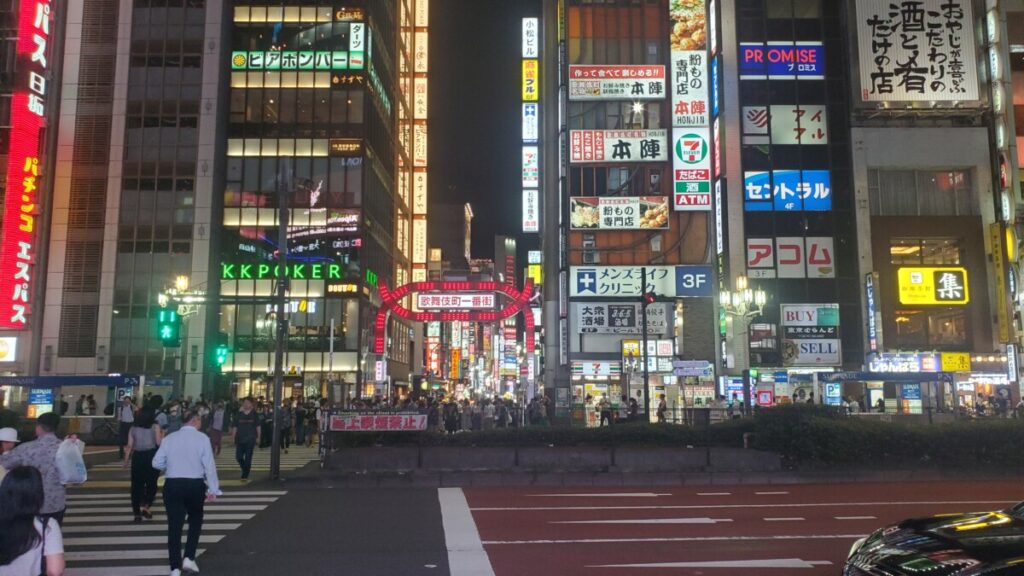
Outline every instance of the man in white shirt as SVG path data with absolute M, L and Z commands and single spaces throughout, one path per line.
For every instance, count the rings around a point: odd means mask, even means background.
M 200 409 L 203 405 L 195 405 L 184 411 L 182 428 L 164 438 L 153 460 L 153 468 L 166 471 L 163 495 L 168 522 L 168 545 L 171 576 L 180 576 L 182 569 L 196 573 L 200 572 L 195 560 L 202 527 L 204 502 L 213 502 L 221 493 L 210 439 L 198 430 L 201 425 Z M 190 524 L 183 559 L 181 551 L 181 537 L 186 515 Z
M 121 405 L 118 409 L 116 414 L 119 425 L 119 455 L 120 459 L 124 459 L 124 450 L 130 430 L 134 422 L 135 412 L 135 407 L 130 396 L 126 395 L 123 399 Z

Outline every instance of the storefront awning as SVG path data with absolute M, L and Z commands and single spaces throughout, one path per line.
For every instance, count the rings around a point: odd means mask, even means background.
M 14 386 L 44 388 L 51 388 L 73 386 L 96 386 L 119 387 L 138 386 L 140 381 L 139 377 L 135 375 L 103 376 L 28 376 L 0 377 L 0 386 Z
M 906 382 L 945 382 L 952 383 L 954 379 L 952 373 L 946 372 L 829 372 L 819 372 L 817 376 L 819 381 L 824 382 L 867 381 Z

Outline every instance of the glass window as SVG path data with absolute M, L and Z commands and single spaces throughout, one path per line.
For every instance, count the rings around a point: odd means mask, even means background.
M 961 264 L 961 250 L 958 239 L 952 238 L 892 238 L 890 245 L 890 257 L 892 265 L 901 266 L 956 266 Z
M 886 170 L 869 170 L 869 190 L 871 213 L 875 215 L 890 216 L 966 216 L 979 214 L 979 206 L 969 170 L 924 171 L 888 169 Z

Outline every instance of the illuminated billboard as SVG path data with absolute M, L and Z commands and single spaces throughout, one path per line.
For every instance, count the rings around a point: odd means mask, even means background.
M 904 305 L 966 305 L 969 301 L 968 272 L 963 268 L 902 267 L 897 270 L 898 282 L 899 302 Z
M 424 310 L 480 310 L 493 309 L 495 305 L 495 295 L 491 293 L 418 293 L 416 299 L 417 306 Z
M 32 309 L 31 290 L 36 260 L 35 218 L 39 213 L 40 187 L 43 183 L 39 155 L 41 136 L 48 105 L 48 85 L 50 74 L 48 63 L 51 32 L 51 4 L 46 0 L 20 0 L 12 95 L 10 105 L 10 128 L 2 233 L 0 237 L 0 293 L 3 309 L 0 313 L 0 329 L 26 329 Z

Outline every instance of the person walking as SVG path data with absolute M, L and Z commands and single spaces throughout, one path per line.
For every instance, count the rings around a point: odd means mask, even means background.
M 226 412 L 225 407 L 223 402 L 218 402 L 213 409 L 208 433 L 215 456 L 219 456 L 222 448 L 222 438 L 225 427 Z
M 62 524 L 66 508 L 66 489 L 62 483 L 55 463 L 57 450 L 61 442 L 55 435 L 60 423 L 60 417 L 51 411 L 37 417 L 35 430 L 36 440 L 24 443 L 10 451 L 0 455 L 0 466 L 10 471 L 17 466 L 31 466 L 37 468 L 41 474 L 44 493 L 44 500 L 40 512 L 41 516 L 55 519 L 58 524 Z
M 119 425 L 119 439 L 118 444 L 119 458 L 125 458 L 125 447 L 128 441 L 128 436 L 135 419 L 135 407 L 130 396 L 126 395 L 122 400 L 121 405 L 117 412 L 117 418 Z
M 62 576 L 65 566 L 62 532 L 56 519 L 39 516 L 45 499 L 42 476 L 36 468 L 29 466 L 19 466 L 12 469 L 0 483 L 0 576 Z
M 249 474 L 251 469 L 253 454 L 256 445 L 260 440 L 261 435 L 259 418 L 253 408 L 253 400 L 247 397 L 243 401 L 241 409 L 236 415 L 233 427 L 233 433 L 236 452 L 236 458 L 241 470 L 241 478 L 243 482 L 248 480 Z
M 292 415 L 290 402 L 284 401 L 280 409 L 280 425 L 279 429 L 280 437 L 279 442 L 281 448 L 286 455 L 291 444 L 292 420 Z
M 166 477 L 163 492 L 163 498 L 168 521 L 168 548 L 171 576 L 180 576 L 182 569 L 198 574 L 199 568 L 195 561 L 203 522 L 204 502 L 214 502 L 221 493 L 212 448 L 208 437 L 197 430 L 201 425 L 199 406 L 195 405 L 184 411 L 182 429 L 164 438 L 153 460 L 153 468 L 165 471 Z M 183 558 L 181 546 L 182 530 L 187 517 L 188 532 Z
M 259 422 L 261 433 L 257 440 L 261 449 L 271 446 L 272 442 L 273 418 L 273 408 L 272 403 L 268 403 L 263 406 L 262 412 L 259 416 Z
M 297 403 L 294 411 L 293 420 L 293 425 L 295 437 L 295 445 L 298 447 L 302 447 L 305 443 L 307 412 L 305 402 L 300 399 Z
M 141 523 L 143 516 L 148 520 L 153 518 L 150 508 L 155 501 L 159 472 L 153 466 L 153 459 L 162 440 L 162 430 L 155 422 L 155 414 L 151 408 L 143 408 L 140 412 L 129 432 L 127 448 L 123 466 L 131 469 L 131 504 L 135 523 Z

